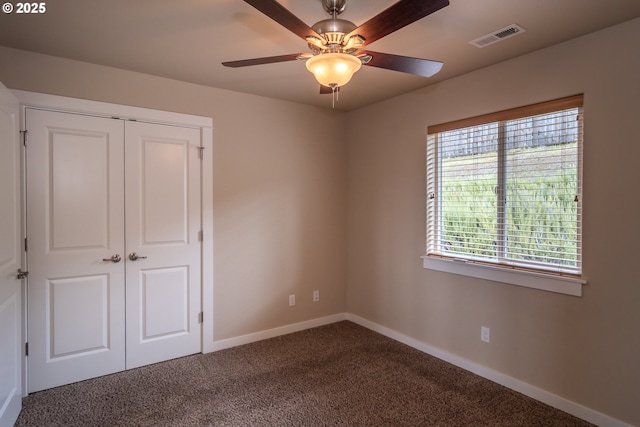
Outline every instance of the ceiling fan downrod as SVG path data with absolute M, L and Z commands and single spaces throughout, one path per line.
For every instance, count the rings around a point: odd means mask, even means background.
M 329 13 L 332 17 L 334 19 L 343 12 L 346 8 L 347 0 L 322 0 L 323 7 L 327 13 Z

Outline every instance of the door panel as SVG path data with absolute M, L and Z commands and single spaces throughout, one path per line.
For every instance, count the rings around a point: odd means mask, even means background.
M 126 122 L 126 220 L 127 228 L 126 245 L 128 254 L 134 253 L 141 257 L 135 260 L 127 259 L 127 369 L 194 353 L 201 351 L 201 336 L 198 315 L 200 311 L 200 242 L 197 237 L 200 229 L 200 165 L 199 158 L 200 130 L 133 122 Z
M 146 138 L 138 141 L 140 151 L 139 164 L 132 163 L 135 157 L 131 158 L 131 167 L 136 168 L 140 167 L 139 183 L 142 199 L 139 205 L 142 228 L 140 241 L 143 245 L 188 244 L 189 183 L 188 178 L 189 159 L 188 155 L 189 147 L 189 140 L 162 140 Z
M 145 343 L 153 340 L 179 336 L 189 333 L 189 295 L 188 266 L 142 270 L 140 271 L 140 318 L 142 319 L 141 342 Z
M 50 304 L 47 308 L 49 312 L 47 317 L 51 319 L 50 327 L 46 334 L 49 341 L 47 356 L 48 361 L 65 358 L 74 358 L 78 356 L 109 350 L 109 291 L 108 276 L 104 275 L 47 280 L 47 299 Z
M 108 248 L 109 228 L 109 182 L 110 166 L 108 154 L 110 133 L 102 132 L 60 129 L 49 129 L 50 179 L 51 190 L 48 194 L 50 214 L 48 222 L 50 229 L 49 251 L 65 252 L 72 250 L 98 249 L 103 250 Z
M 125 353 L 125 318 L 124 263 L 109 261 L 114 254 L 124 258 L 124 205 L 123 200 L 124 140 L 122 123 L 117 120 L 46 111 L 27 109 L 26 122 L 28 131 L 27 158 L 27 234 L 29 245 L 28 253 L 30 269 L 28 301 L 29 340 L 30 344 L 28 388 L 31 392 L 123 370 Z
M 17 418 L 21 409 L 22 389 L 22 363 L 23 359 L 22 342 L 22 297 L 21 280 L 17 280 L 16 273 L 21 266 L 21 240 L 20 163 L 19 118 L 18 100 L 0 82 L 0 426 L 12 426 Z

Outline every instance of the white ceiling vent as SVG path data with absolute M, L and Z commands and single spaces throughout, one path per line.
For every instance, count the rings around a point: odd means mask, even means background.
M 482 48 L 495 43 L 503 40 L 510 37 L 517 35 L 526 31 L 527 30 L 517 24 L 512 24 L 508 26 L 495 31 L 489 34 L 480 37 L 470 42 L 469 43 L 479 48 Z

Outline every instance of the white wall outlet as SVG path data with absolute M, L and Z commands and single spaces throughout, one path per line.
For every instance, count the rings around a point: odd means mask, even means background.
M 319 290 L 314 290 L 313 293 L 313 302 L 317 302 L 321 299 L 320 298 Z
M 290 296 L 289 294 L 289 306 L 295 306 L 295 294 L 291 294 Z
M 488 343 L 490 342 L 490 329 L 489 327 L 481 326 L 481 341 Z

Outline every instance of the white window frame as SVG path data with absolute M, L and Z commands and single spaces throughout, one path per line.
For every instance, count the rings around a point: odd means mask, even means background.
M 427 145 L 427 253 L 423 257 L 423 268 L 449 273 L 542 290 L 577 296 L 582 296 L 582 286 L 588 282 L 581 274 L 567 274 L 534 269 L 530 267 L 523 268 L 517 264 L 509 265 L 479 261 L 469 258 L 448 257 L 438 253 L 434 248 L 429 248 L 430 234 L 437 225 L 437 214 L 434 210 L 434 203 L 429 203 L 429 196 L 435 189 L 438 184 L 435 179 L 437 175 L 438 161 L 429 150 Z M 494 122 L 538 115 L 575 107 L 582 108 L 583 100 L 583 95 L 569 97 L 547 102 L 456 121 L 427 127 L 427 138 L 440 132 Z M 582 181 L 582 171 L 579 165 L 578 180 Z M 580 227 L 579 234 L 583 233 Z

